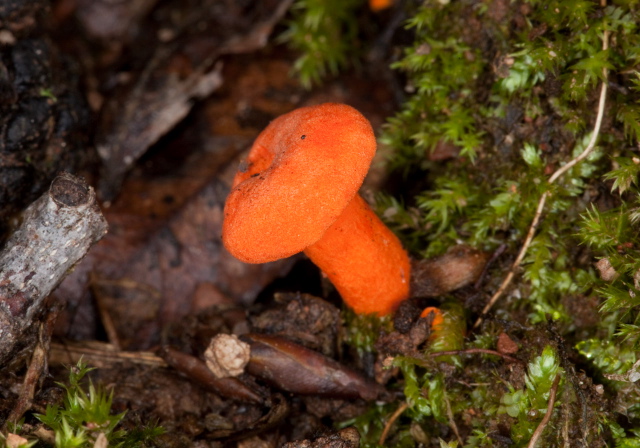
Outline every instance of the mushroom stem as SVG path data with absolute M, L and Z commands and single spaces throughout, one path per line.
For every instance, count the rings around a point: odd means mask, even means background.
M 304 252 L 322 271 L 331 281 L 347 304 L 357 313 L 373 313 L 384 315 L 394 311 L 401 302 L 408 297 L 409 291 L 410 263 L 407 255 L 397 237 L 385 226 L 360 195 L 355 195 L 338 219 L 330 226 L 320 240 L 306 248 Z

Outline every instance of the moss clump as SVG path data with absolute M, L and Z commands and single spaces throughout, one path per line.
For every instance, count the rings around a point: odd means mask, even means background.
M 34 415 L 44 424 L 46 429 L 52 431 L 56 448 L 82 448 L 96 446 L 102 443 L 106 445 L 127 448 L 151 446 L 154 439 L 161 435 L 164 431 L 161 427 L 153 425 L 145 425 L 132 430 L 118 429 L 126 413 L 112 414 L 112 393 L 108 393 L 100 386 L 96 386 L 90 381 L 87 388 L 81 384 L 83 379 L 91 369 L 82 360 L 75 366 L 71 367 L 68 384 L 58 383 L 65 391 L 62 404 L 48 404 L 45 414 Z M 35 439 L 21 446 L 28 447 L 45 442 Z M 0 447 L 9 446 L 0 433 Z M 16 425 L 12 432 L 21 433 L 21 425 Z
M 292 18 L 287 24 L 287 29 L 280 37 L 281 41 L 286 43 L 300 54 L 293 67 L 295 74 L 299 79 L 304 87 L 308 89 L 319 83 L 328 76 L 337 74 L 339 70 L 347 67 L 352 59 L 356 57 L 358 53 L 354 44 L 358 31 L 357 16 L 356 9 L 363 4 L 363 0 L 297 0 L 292 7 Z

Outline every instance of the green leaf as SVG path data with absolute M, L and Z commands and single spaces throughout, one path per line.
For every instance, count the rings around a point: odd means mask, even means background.
M 620 167 L 605 174 L 604 179 L 614 181 L 611 189 L 612 191 L 618 190 L 621 195 L 633 185 L 637 185 L 638 177 L 640 174 L 640 159 L 635 158 L 618 157 L 613 160 Z
M 500 413 L 506 413 L 513 418 L 517 418 L 521 413 L 525 412 L 528 404 L 526 396 L 524 390 L 518 390 L 511 393 L 505 393 L 502 397 L 500 401 L 501 406 L 498 411 Z
M 640 141 L 640 106 L 636 104 L 623 104 L 618 108 L 617 119 L 623 123 L 625 135 L 629 142 Z
M 456 448 L 458 447 L 458 443 L 457 441 L 445 442 L 444 440 L 440 439 L 439 438 L 439 442 L 440 448 Z
M 314 84 L 318 84 L 329 75 L 335 75 L 341 69 L 347 66 L 350 60 L 356 57 L 354 51 L 358 28 L 355 9 L 362 4 L 362 0 L 297 0 L 291 8 L 293 18 L 288 22 L 286 31 L 279 36 L 279 40 L 286 43 L 301 55 L 294 63 L 293 70 L 297 75 L 305 88 L 310 89 Z
M 523 149 L 521 153 L 524 160 L 530 167 L 534 168 L 538 168 L 542 167 L 541 151 L 529 143 L 525 143 Z
M 70 448 L 91 446 L 100 432 L 105 435 L 111 446 L 127 448 L 140 446 L 140 443 L 146 442 L 163 433 L 162 428 L 152 425 L 148 426 L 143 425 L 135 431 L 116 431 L 115 429 L 124 417 L 126 413 L 111 414 L 112 392 L 107 393 L 102 387 L 96 386 L 89 380 L 88 393 L 80 383 L 90 369 L 81 359 L 76 366 L 70 369 L 69 384 L 58 383 L 65 391 L 62 406 L 56 404 L 48 405 L 44 414 L 35 414 L 36 418 L 55 432 L 55 443 L 57 448 Z
M 598 79 L 602 81 L 606 81 L 603 69 L 613 69 L 614 67 L 609 61 L 609 50 L 603 50 L 593 54 L 591 54 L 568 68 L 571 70 L 578 70 L 583 71 L 587 74 L 586 82 Z

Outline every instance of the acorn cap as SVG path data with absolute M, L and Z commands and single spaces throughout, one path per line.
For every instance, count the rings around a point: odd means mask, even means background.
M 300 108 L 281 116 L 269 124 L 256 139 L 246 160 L 240 166 L 224 209 L 223 242 L 228 251 L 237 258 L 248 263 L 263 263 L 294 255 L 319 240 L 327 229 L 338 217 L 357 193 L 367 173 L 376 150 L 376 141 L 370 122 L 355 109 L 344 104 L 326 103 L 321 105 Z

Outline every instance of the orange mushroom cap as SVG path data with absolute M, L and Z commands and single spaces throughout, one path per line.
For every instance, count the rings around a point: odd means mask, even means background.
M 228 251 L 237 258 L 248 263 L 264 263 L 296 254 L 319 240 L 340 215 L 357 193 L 365 177 L 376 150 L 375 136 L 368 120 L 354 108 L 343 104 L 327 103 L 316 106 L 299 108 L 274 120 L 256 139 L 246 160 L 234 178 L 232 189 L 224 208 L 223 242 Z

